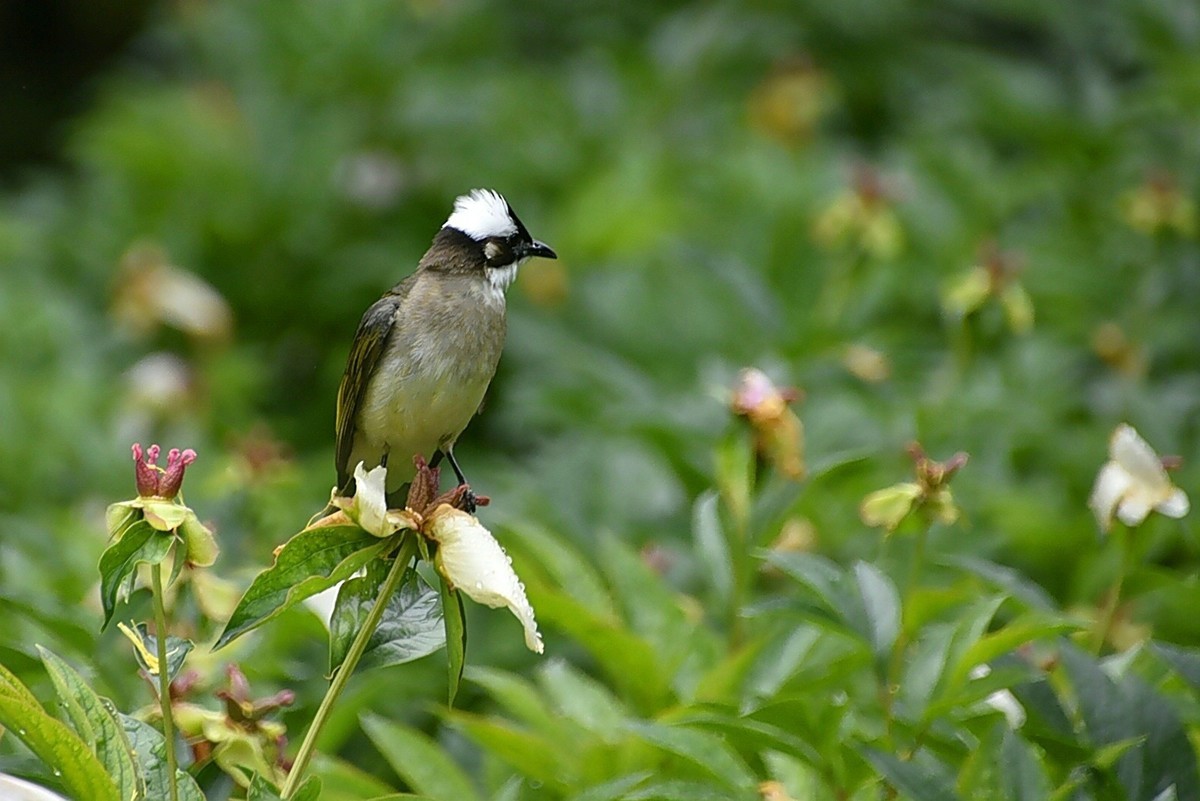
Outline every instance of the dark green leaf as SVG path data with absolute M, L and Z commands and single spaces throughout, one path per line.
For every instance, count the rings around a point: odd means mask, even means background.
M 361 801 L 366 798 L 373 798 L 394 793 L 394 789 L 384 782 L 344 760 L 317 753 L 311 764 L 310 773 L 320 778 L 324 789 L 321 801 Z
M 543 568 L 553 580 L 553 584 L 569 592 L 573 598 L 599 613 L 615 614 L 614 606 L 602 579 L 591 562 L 558 537 L 534 525 L 523 524 L 514 528 L 506 528 L 506 547 L 511 546 L 514 551 L 525 551 L 537 565 Z
M 165 751 L 165 741 L 161 733 L 151 725 L 134 717 L 117 713 L 127 739 L 131 745 L 141 772 L 145 779 L 146 792 L 145 799 L 169 799 L 168 772 Z M 177 769 L 175 775 L 181 801 L 205 801 L 205 796 L 193 777 L 185 771 Z
M 712 733 L 689 727 L 665 725 L 651 722 L 629 722 L 627 729 L 652 745 L 683 758 L 723 783 L 727 789 L 739 793 L 753 790 L 757 783 L 752 773 L 738 754 L 728 747 L 724 739 Z
M 747 794 L 731 797 L 728 790 L 724 787 L 696 782 L 677 780 L 669 780 L 644 785 L 622 796 L 622 801 L 732 801 L 736 798 L 749 798 L 754 797 Z
M 628 712 L 617 698 L 599 682 L 564 662 L 556 660 L 548 663 L 540 672 L 540 681 L 558 714 L 571 720 L 609 742 L 617 740 L 628 717 Z
M 1049 797 L 1049 782 L 1045 772 L 1032 747 L 1006 726 L 1003 726 L 1000 754 L 1000 776 L 1006 798 L 1010 801 L 1042 801 Z
M 145 782 L 121 724 L 109 707 L 74 669 L 51 651 L 38 645 L 39 653 L 69 720 L 78 735 L 89 745 L 116 785 L 122 798 L 134 798 L 145 789 Z
M 280 789 L 268 780 L 257 773 L 252 776 L 247 792 L 247 801 L 283 801 Z M 321 794 L 322 782 L 315 776 L 309 776 L 296 789 L 287 801 L 319 801 Z
M 886 666 L 900 629 L 901 621 L 900 597 L 892 581 L 877 568 L 868 563 L 859 561 L 854 567 L 854 574 L 867 623 L 867 632 L 877 664 L 882 670 L 886 670 Z
M 578 749 L 564 748 L 568 743 L 520 728 L 505 720 L 454 711 L 450 716 L 451 722 L 482 747 L 485 752 L 511 765 L 522 775 L 558 790 L 564 790 L 575 784 L 581 771 L 582 752 Z
M 466 644 L 465 612 L 460 593 L 449 588 L 443 580 L 439 585 L 444 627 L 444 633 L 448 659 L 448 704 L 452 707 L 462 678 L 465 662 Z
M 416 572 L 410 569 L 396 592 L 391 596 L 378 626 L 371 636 L 357 668 L 362 670 L 406 663 L 433 653 L 446 644 L 445 633 L 438 591 L 429 586 Z M 330 673 L 341 665 L 354 638 L 373 607 L 390 566 L 381 559 L 368 564 L 365 574 L 345 581 L 340 587 L 330 623 Z
M 139 520 L 127 527 L 123 536 L 104 551 L 99 561 L 99 569 L 101 580 L 100 590 L 104 613 L 104 626 L 108 625 L 120 596 L 122 586 L 126 579 L 131 578 L 138 564 L 158 565 L 167 556 L 175 540 L 174 534 L 157 530 L 144 520 Z
M 949 555 L 938 560 L 942 564 L 959 568 L 969 572 L 1018 599 L 1031 608 L 1045 612 L 1052 612 L 1058 609 L 1052 597 L 1036 583 L 1015 569 L 977 557 L 965 555 Z
M 1177 646 L 1164 643 L 1154 642 L 1149 649 L 1164 661 L 1182 678 L 1196 690 L 1200 690 L 1200 651 L 1193 649 L 1187 649 Z
M 1181 798 L 1200 798 L 1200 779 L 1195 752 L 1172 702 L 1156 692 L 1137 676 L 1126 674 L 1115 680 L 1104 671 L 1094 658 L 1065 643 L 1062 650 L 1063 663 L 1075 689 L 1075 695 L 1091 741 L 1096 746 L 1109 746 L 1135 740 L 1141 741 L 1122 753 L 1115 766 L 1118 778 L 1130 801 L 1151 801 L 1172 784 Z
M 276 616 L 304 599 L 348 578 L 359 569 L 394 545 L 391 539 L 380 539 L 355 526 L 330 526 L 303 530 L 279 549 L 273 565 L 259 574 L 241 599 L 214 648 L 218 648 Z
M 420 732 L 374 715 L 368 715 L 362 719 L 363 729 L 391 766 L 415 791 L 438 801 L 468 801 L 481 798 L 465 773 L 449 758 L 446 751 Z
M 718 513 L 718 497 L 715 491 L 710 490 L 702 494 L 697 500 L 693 508 L 693 518 L 692 527 L 697 553 L 713 591 L 716 602 L 722 607 L 728 604 L 731 594 L 733 582 L 733 566 L 729 544 Z
M 671 689 L 656 650 L 649 642 L 627 630 L 619 621 L 600 616 L 573 598 L 562 593 L 530 586 L 531 600 L 540 618 L 548 624 L 568 633 L 588 650 L 628 702 L 642 711 L 657 709 L 670 695 Z
M 954 787 L 953 778 L 945 768 L 924 754 L 920 754 L 911 761 L 904 761 L 891 754 L 871 748 L 862 748 L 863 755 L 884 777 L 898 791 L 914 801 L 961 801 Z
M 590 787 L 576 795 L 568 796 L 569 801 L 617 801 L 628 798 L 628 793 L 654 775 L 653 771 L 639 771 Z

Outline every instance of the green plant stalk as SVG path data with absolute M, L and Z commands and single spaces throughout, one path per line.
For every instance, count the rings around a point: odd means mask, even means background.
M 903 656 L 909 640 L 903 624 L 903 612 L 910 608 L 911 597 L 918 585 L 925 557 L 927 541 L 932 524 L 926 517 L 925 523 L 916 533 L 912 556 L 909 565 L 908 575 L 901 594 L 901 630 L 893 646 L 893 650 L 887 666 L 884 685 L 880 690 L 880 697 L 883 705 L 885 717 L 885 731 L 889 745 L 892 744 L 895 694 L 898 688 L 898 674 L 903 665 Z
M 405 539 L 367 617 L 352 643 L 343 662 L 337 670 L 300 746 L 281 792 L 282 798 L 287 799 L 295 792 L 313 755 L 317 738 L 332 712 L 333 707 L 363 654 L 371 637 L 378 625 L 389 600 L 399 585 L 417 549 L 416 538 L 419 534 L 411 532 L 404 535 Z
M 179 795 L 177 783 L 177 763 L 175 751 L 175 737 L 170 695 L 170 678 L 168 666 L 168 634 L 162 577 L 163 566 L 161 563 L 151 568 L 156 634 L 158 668 L 159 698 L 165 747 L 165 755 L 171 801 L 178 801 Z M 180 542 L 174 547 L 181 547 Z
M 1095 655 L 1099 656 L 1110 634 L 1120 602 L 1120 597 L 1126 576 L 1129 571 L 1132 550 L 1129 530 L 1122 525 L 1114 533 L 1119 551 L 1118 573 L 1098 617 L 1093 635 L 1092 649 Z

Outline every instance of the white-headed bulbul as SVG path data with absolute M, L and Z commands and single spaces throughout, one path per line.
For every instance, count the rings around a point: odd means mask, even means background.
M 384 294 L 364 313 L 355 335 L 337 397 L 335 462 L 340 495 L 353 493 L 353 470 L 361 460 L 367 469 L 386 464 L 389 496 L 414 477 L 413 455 L 420 454 L 436 465 L 445 455 L 462 485 L 467 482 L 453 454 L 454 443 L 478 410 L 496 370 L 506 336 L 506 291 L 521 264 L 530 257 L 557 258 L 550 246 L 533 239 L 505 199 L 493 190 L 477 189 L 455 199 L 453 210 L 412 274 Z

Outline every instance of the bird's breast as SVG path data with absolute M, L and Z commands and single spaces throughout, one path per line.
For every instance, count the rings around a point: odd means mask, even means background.
M 384 355 L 367 388 L 358 423 L 359 441 L 354 449 L 367 462 L 387 451 L 390 464 L 407 474 L 414 453 L 430 458 L 433 451 L 452 444 L 478 410 L 494 374 L 506 334 L 502 306 L 498 311 L 459 295 L 427 297 L 425 303 L 402 303 Z

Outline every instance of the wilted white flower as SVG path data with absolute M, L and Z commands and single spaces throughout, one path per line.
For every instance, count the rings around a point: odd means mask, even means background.
M 475 601 L 492 608 L 507 607 L 523 625 L 525 645 L 539 655 L 544 649 L 532 608 L 527 598 L 524 586 L 512 568 L 511 560 L 489 531 L 472 515 L 443 503 L 428 518 L 425 533 L 438 543 L 435 559 L 436 567 L 449 585 L 464 592 Z
M 1009 690 L 1003 689 L 991 693 L 982 701 L 985 705 L 1003 714 L 1012 729 L 1020 728 L 1026 720 L 1026 713 L 1023 707 Z M 971 669 L 968 676 L 973 680 L 978 680 L 990 675 L 992 669 L 986 664 L 980 664 Z
M 1102 531 L 1107 533 L 1115 517 L 1130 527 L 1140 525 L 1153 510 L 1173 518 L 1180 518 L 1187 514 L 1190 507 L 1187 495 L 1172 484 L 1160 458 L 1132 427 L 1121 423 L 1110 437 L 1109 460 L 1100 470 L 1088 502 Z

